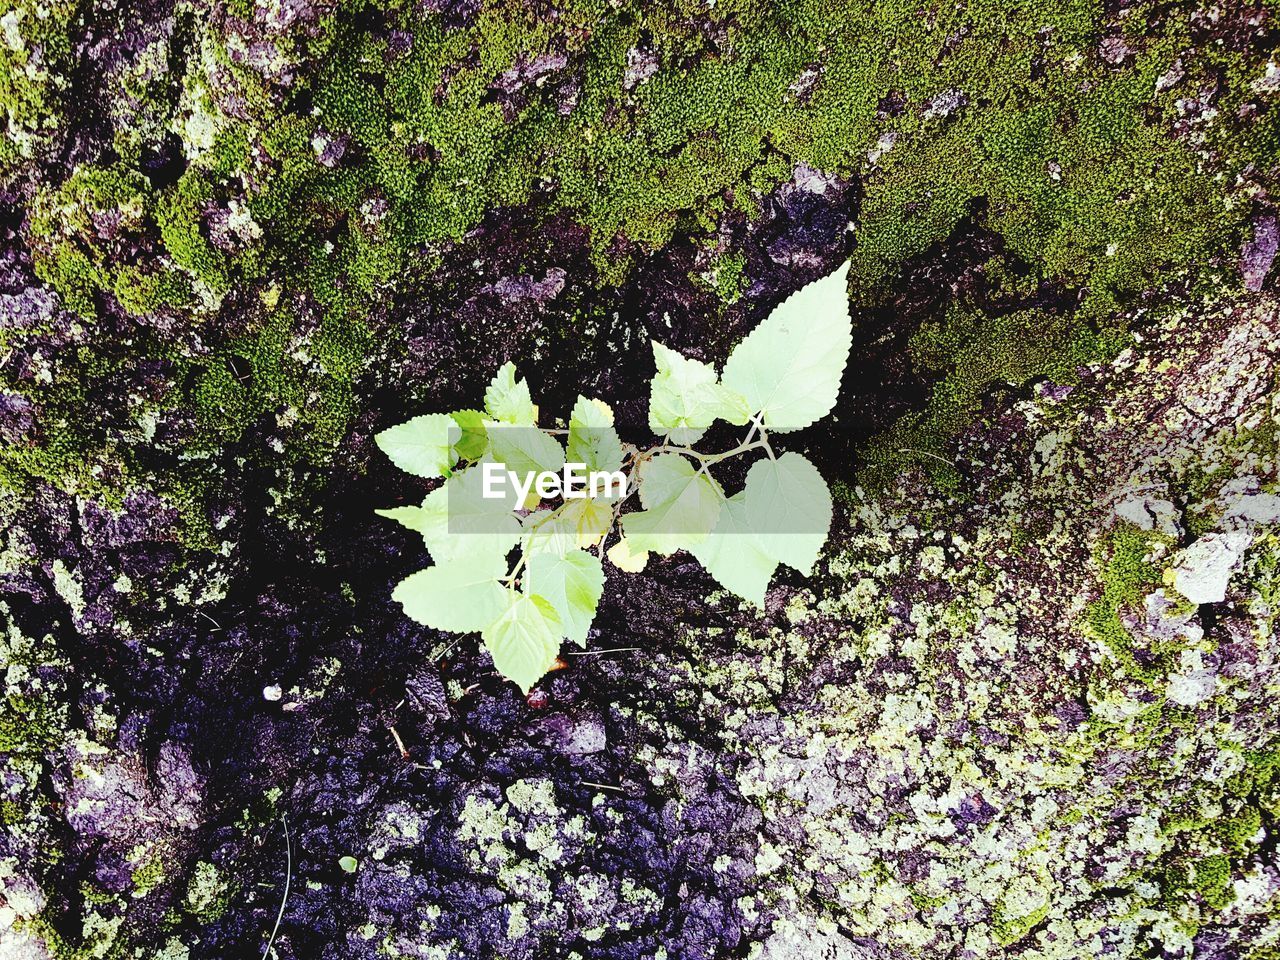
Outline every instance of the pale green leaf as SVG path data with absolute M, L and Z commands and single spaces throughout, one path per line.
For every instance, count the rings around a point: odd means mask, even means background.
M 561 630 L 559 619 L 552 605 L 544 597 L 511 592 L 507 596 L 507 605 L 498 617 L 484 628 L 482 634 L 483 643 L 492 656 L 496 668 L 504 677 L 515 682 L 525 694 L 554 666 L 559 653 Z
M 378 433 L 374 438 L 378 446 L 402 471 L 421 477 L 431 478 L 445 476 L 457 460 L 452 445 L 453 436 L 459 428 L 453 418 L 444 414 L 430 414 L 417 417 Z
M 686 549 L 704 540 L 716 524 L 724 498 L 724 493 L 709 473 L 699 471 L 683 456 L 676 454 L 660 454 L 640 467 L 638 480 L 640 497 L 645 510 L 625 515 L 622 519 L 623 529 L 633 551 L 650 551 L 668 555 L 679 549 Z
M 549 552 L 530 557 L 527 563 L 526 587 L 529 592 L 544 597 L 553 607 L 559 616 L 563 636 L 581 646 L 585 646 L 589 629 L 603 591 L 604 577 L 600 558 L 579 549 L 573 549 L 560 556 Z
M 721 586 L 754 604 L 763 608 L 766 588 L 778 565 L 778 561 L 766 553 L 747 520 L 745 492 L 741 492 L 726 500 L 715 528 L 706 540 L 690 549 L 692 554 Z
M 763 424 L 767 429 L 783 432 L 806 427 L 829 413 L 835 404 L 851 344 L 851 322 L 846 288 L 848 262 L 833 274 L 808 285 L 787 299 L 734 349 L 725 365 L 722 381 L 725 386 L 742 395 L 753 412 L 763 413 Z
M 639 573 L 646 567 L 650 552 L 643 550 L 636 550 L 624 536 L 607 550 L 606 554 L 611 562 L 617 567 L 625 572 Z
M 431 493 L 420 506 L 404 506 L 375 510 L 376 514 L 393 520 L 408 529 L 423 534 L 424 541 L 428 541 L 431 533 L 437 530 L 447 528 L 447 510 L 441 505 L 429 503 Z M 442 493 L 441 489 L 432 493 Z
M 543 509 L 529 514 L 522 520 L 522 548 L 527 557 L 544 553 L 561 556 L 578 547 L 578 531 L 576 525 L 560 510 L 551 511 Z
M 579 396 L 570 415 L 567 457 L 568 462 L 585 464 L 587 471 L 617 471 L 622 468 L 623 458 L 622 443 L 615 429 L 612 410 L 601 401 Z
M 810 572 L 827 538 L 832 518 L 832 502 L 827 485 L 814 465 L 800 454 L 789 452 L 776 459 L 765 459 L 753 464 L 747 475 L 745 491 L 746 521 L 764 552 L 777 560 L 806 574 Z
M 523 550 L 528 555 L 547 552 L 562 555 L 571 550 L 595 546 L 602 540 L 612 526 L 613 506 L 605 500 L 585 498 L 571 500 L 552 510 L 544 509 L 528 514 L 523 520 Z
M 600 543 L 612 528 L 616 498 L 587 498 L 569 500 L 561 508 L 566 526 L 577 532 L 577 546 L 581 548 L 593 547 Z
M 707 472 L 699 470 L 692 460 L 683 455 L 675 453 L 660 453 L 644 463 L 638 472 L 637 482 L 641 504 L 648 509 L 654 509 L 660 506 L 677 502 L 701 481 L 719 489 Z
M 559 472 L 565 463 L 565 450 L 556 439 L 538 428 L 511 426 L 489 421 L 487 425 L 493 460 L 503 464 L 517 476 L 519 483 L 524 484 L 528 475 L 544 472 Z
M 469 532 L 493 526 L 488 520 L 519 508 L 518 496 L 509 483 L 494 485 L 493 496 L 486 496 L 485 466 L 496 462 L 487 455 L 484 460 L 452 475 L 444 486 L 448 492 L 451 529 L 457 532 Z M 506 529 L 509 525 L 504 522 L 500 525 Z
M 419 506 L 407 506 L 375 511 L 380 515 L 387 517 L 420 534 L 433 560 L 438 564 L 471 557 L 503 559 L 520 540 L 521 533 L 519 520 L 513 512 L 514 502 L 494 501 L 481 496 L 478 468 L 471 468 L 452 475 L 446 483 L 427 494 Z
M 754 412 L 747 400 L 743 395 L 721 383 L 718 383 L 710 405 L 716 417 L 736 425 L 745 425 L 750 419 Z
M 469 554 L 483 554 L 505 556 L 518 540 L 518 521 L 509 513 L 510 525 L 503 534 L 503 521 L 495 515 L 483 524 L 483 532 L 465 536 L 450 530 L 449 495 L 445 487 L 441 486 L 427 495 L 419 506 L 408 506 L 374 511 L 380 515 L 395 520 L 407 528 L 419 533 L 432 559 L 437 563 L 458 559 Z
M 402 604 L 405 614 L 417 622 L 436 629 L 458 632 L 480 631 L 501 615 L 506 606 L 508 590 L 497 580 L 506 574 L 506 560 L 496 555 L 481 554 L 439 564 L 414 573 L 400 582 L 393 592 L 393 598 Z
M 713 407 L 718 403 L 718 377 L 713 367 L 708 364 L 689 358 L 653 340 L 652 346 L 657 372 L 651 384 L 648 419 L 650 428 L 655 434 L 666 437 L 679 444 L 695 443 L 716 418 Z
M 476 466 L 454 474 L 445 485 L 429 494 L 423 501 L 423 508 L 428 514 L 429 524 L 422 532 L 427 548 L 437 562 L 480 553 L 493 554 L 504 557 L 521 539 L 520 523 L 513 511 L 516 505 L 513 495 L 502 499 L 484 498 L 480 466 Z
M 451 415 L 459 427 L 459 431 L 454 440 L 454 449 L 460 459 L 471 462 L 480 461 L 488 450 L 488 438 L 484 424 L 485 416 L 481 411 L 469 410 L 454 411 Z
M 518 426 L 533 427 L 536 421 L 536 409 L 532 402 L 527 380 L 516 380 L 516 368 L 512 362 L 507 362 L 498 371 L 485 392 L 485 412 L 491 420 Z
M 695 443 L 716 418 L 740 425 L 747 423 L 753 411 L 743 396 L 723 385 L 711 365 L 689 358 L 653 340 L 652 345 L 657 372 L 651 384 L 649 412 L 649 425 L 651 430 L 680 444 Z

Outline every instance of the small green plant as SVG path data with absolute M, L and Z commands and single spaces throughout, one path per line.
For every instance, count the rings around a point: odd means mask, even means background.
M 653 342 L 657 372 L 650 385 L 649 426 L 662 440 L 644 450 L 620 440 L 611 409 L 601 401 L 579 396 L 565 429 L 540 429 L 528 385 L 507 362 L 485 391 L 484 409 L 420 416 L 377 434 L 376 443 L 399 468 L 415 476 L 446 479 L 419 504 L 376 511 L 421 534 L 434 564 L 402 580 L 393 593 L 409 617 L 436 630 L 479 633 L 499 672 L 527 691 L 556 664 L 562 639 L 584 647 L 604 588 L 603 557 L 624 572 L 641 572 L 650 555 L 689 551 L 726 590 L 762 607 L 767 586 L 780 563 L 807 574 L 812 570 L 829 532 L 833 508 L 827 485 L 811 462 L 795 452 L 776 453 L 770 435 L 799 430 L 826 416 L 834 406 L 851 345 L 846 265 L 787 299 L 731 352 L 720 375 L 713 367 Z M 720 453 L 702 453 L 693 447 L 717 419 L 749 429 L 738 446 Z M 711 471 L 728 459 L 759 452 L 742 489 L 729 497 Z

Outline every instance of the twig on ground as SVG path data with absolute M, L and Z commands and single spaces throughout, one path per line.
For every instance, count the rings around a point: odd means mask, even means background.
M 224 628 L 213 618 L 205 612 L 197 610 L 196 612 L 212 623 L 217 628 L 215 632 L 221 632 Z
M 407 760 L 410 759 L 410 755 L 403 741 L 393 725 L 388 728 L 393 738 L 403 759 Z
M 571 656 L 590 656 L 614 653 L 638 651 L 643 648 L 638 647 L 624 647 L 620 648 L 611 648 L 599 650 L 577 651 L 566 651 L 565 654 Z
M 433 662 L 441 659 L 449 654 L 461 641 L 463 635 L 460 635 L 448 644 L 440 651 L 432 654 L 428 659 Z
M 286 816 L 282 814 L 281 818 L 286 844 L 286 879 L 282 899 L 275 923 L 263 953 L 262 960 L 266 960 L 272 953 L 273 945 L 283 918 L 290 891 L 292 872 L 292 858 L 291 841 Z
M 899 448 L 897 452 L 902 453 L 912 453 L 932 458 L 944 464 L 958 469 L 957 464 L 931 452 L 912 448 Z
M 622 793 L 626 793 L 625 789 L 619 786 L 598 783 L 587 781 L 580 781 L 582 785 L 594 788 L 614 791 Z

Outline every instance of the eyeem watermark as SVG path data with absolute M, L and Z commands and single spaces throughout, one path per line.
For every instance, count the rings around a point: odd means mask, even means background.
M 528 471 L 522 476 L 501 463 L 487 462 L 482 465 L 482 497 L 492 500 L 508 500 L 514 492 L 518 503 L 527 502 L 531 492 L 535 492 L 540 499 L 562 498 L 566 500 L 596 498 L 612 499 L 625 496 L 627 491 L 627 475 L 621 471 L 588 471 L 585 463 L 566 462 L 560 471 Z

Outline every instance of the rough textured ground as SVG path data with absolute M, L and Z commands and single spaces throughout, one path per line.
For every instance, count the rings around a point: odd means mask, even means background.
M 261 956 L 284 903 L 273 952 L 280 958 L 966 958 L 1022 956 L 1270 960 L 1280 954 L 1280 668 L 1280 301 L 1277 297 L 1280 12 L 1274 3 L 847 3 L 345 2 L 9 2 L 0 9 L 0 958 L 186 960 Z M 548 417 L 564 416 L 579 391 L 606 398 L 632 438 L 644 438 L 649 337 L 714 361 L 787 294 L 851 257 L 855 348 L 831 422 L 792 437 L 838 490 L 836 524 L 817 575 L 778 579 L 763 614 L 739 606 L 682 556 L 610 580 L 590 645 L 525 701 L 475 647 L 414 625 L 390 599 L 391 585 L 424 562 L 417 542 L 372 511 L 415 496 L 370 440 L 405 415 L 472 404 L 499 363 L 516 360 Z

